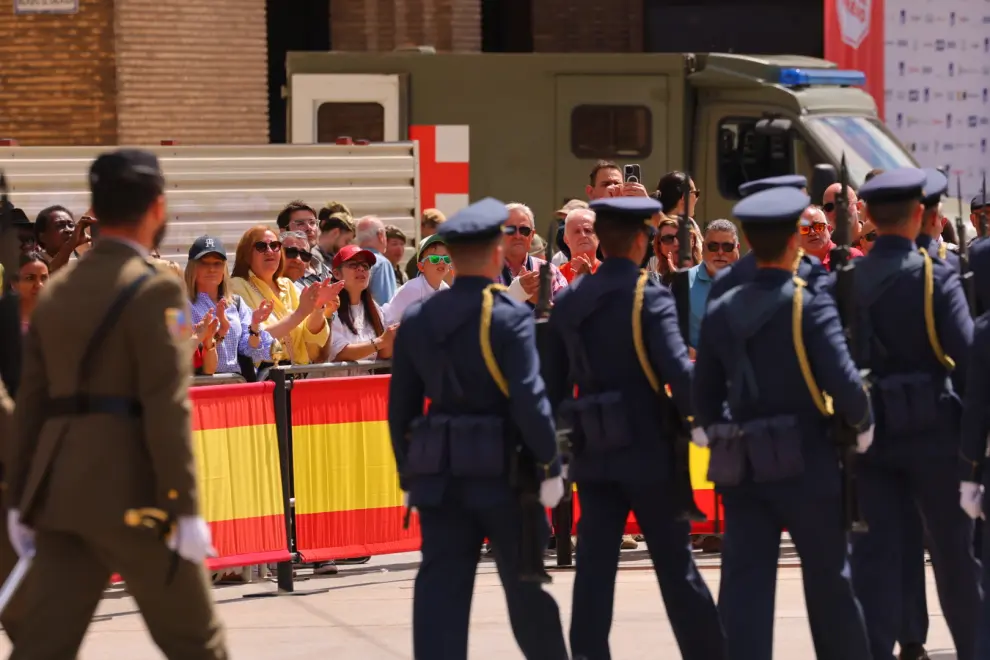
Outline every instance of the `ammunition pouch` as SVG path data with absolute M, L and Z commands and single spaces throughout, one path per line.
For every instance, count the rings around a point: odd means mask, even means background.
M 594 454 L 610 452 L 623 449 L 633 444 L 628 422 L 628 411 L 624 404 L 621 392 L 612 391 L 585 395 L 569 401 L 563 406 L 561 413 L 573 427 L 575 452 L 581 454 Z
M 878 378 L 873 385 L 874 399 L 880 402 L 883 416 L 884 436 L 895 437 L 909 435 L 923 435 L 936 431 L 939 425 L 938 404 L 938 395 L 932 375 L 923 373 L 899 374 Z
M 45 413 L 48 418 L 65 417 L 73 417 L 95 415 L 110 415 L 124 417 L 139 418 L 143 415 L 142 406 L 139 400 L 127 397 L 79 394 L 74 396 L 52 398 L 46 402 Z
M 715 424 L 707 429 L 711 452 L 709 464 L 708 479 L 719 486 L 735 486 L 743 481 L 747 464 L 751 467 L 753 482 L 760 483 L 781 481 L 801 476 L 804 472 L 802 440 L 797 418 L 791 414 L 753 420 L 740 424 Z
M 411 477 L 422 476 L 432 476 L 448 473 L 455 478 L 499 478 L 506 474 L 507 447 L 503 417 L 487 415 L 453 415 L 435 414 L 419 418 L 411 425 L 409 447 L 406 464 L 406 474 Z

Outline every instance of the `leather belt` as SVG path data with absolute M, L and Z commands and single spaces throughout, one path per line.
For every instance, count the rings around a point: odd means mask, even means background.
M 49 400 L 46 405 L 46 416 L 50 418 L 57 417 L 71 417 L 103 414 L 128 417 L 141 417 L 143 410 L 140 402 L 134 398 L 119 396 L 83 395 L 57 397 Z

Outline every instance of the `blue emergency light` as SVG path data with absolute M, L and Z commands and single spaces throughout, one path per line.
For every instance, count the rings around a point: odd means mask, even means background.
M 786 86 L 863 86 L 866 82 L 866 76 L 864 72 L 853 70 L 784 68 L 779 71 L 779 84 Z

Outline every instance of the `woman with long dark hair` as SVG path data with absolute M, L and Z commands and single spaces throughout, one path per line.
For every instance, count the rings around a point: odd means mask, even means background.
M 374 301 L 369 288 L 371 267 L 376 263 L 374 254 L 355 245 L 348 245 L 341 248 L 334 257 L 332 264 L 334 277 L 345 284 L 339 294 L 340 303 L 336 317 L 332 323 L 330 361 L 351 361 L 369 359 L 386 359 L 391 357 L 395 334 L 398 324 L 387 326 L 382 308 Z M 345 372 L 336 375 L 344 376 L 361 374 Z
M 31 251 L 20 255 L 19 268 L 16 276 L 13 280 L 13 286 L 19 295 L 20 316 L 22 331 L 26 333 L 32 313 L 36 305 L 38 296 L 49 280 L 49 266 L 43 254 L 39 251 Z

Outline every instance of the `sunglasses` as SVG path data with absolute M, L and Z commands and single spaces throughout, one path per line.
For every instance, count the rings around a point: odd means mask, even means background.
M 451 263 L 451 258 L 447 255 L 437 255 L 429 255 L 422 258 L 420 262 L 428 262 L 429 264 L 436 265 L 440 263 L 449 264 Z
M 297 258 L 301 260 L 305 263 L 309 263 L 312 258 L 312 253 L 305 250 L 293 247 L 287 247 L 284 252 L 287 259 L 293 259 Z
M 824 233 L 828 223 L 816 222 L 809 225 L 803 224 L 799 225 L 799 233 L 802 235 L 808 235 L 813 231 L 816 233 Z
M 721 249 L 722 252 L 727 253 L 733 252 L 737 246 L 735 243 L 729 242 L 713 242 L 715 241 L 706 243 L 706 248 L 709 252 L 716 253 Z
M 504 234 L 511 236 L 517 234 L 517 233 L 523 237 L 529 237 L 533 232 L 533 228 L 526 226 L 508 226 L 504 227 Z
M 348 261 L 343 264 L 345 268 L 353 270 L 357 270 L 370 271 L 372 265 L 365 261 Z
M 828 202 L 823 204 L 821 208 L 827 213 L 831 213 L 835 211 L 836 206 L 834 202 Z
M 701 193 L 701 189 L 694 189 L 689 192 L 696 198 L 700 198 Z
M 660 236 L 660 241 L 662 244 L 669 245 L 673 244 L 677 239 L 677 234 L 665 234 Z
M 276 253 L 280 251 L 282 247 L 282 243 L 278 241 L 267 242 L 261 241 L 254 242 L 254 248 L 258 253 L 263 254 L 269 251 Z
M 862 238 L 868 242 L 874 242 L 877 237 L 877 233 L 875 230 L 863 235 Z

